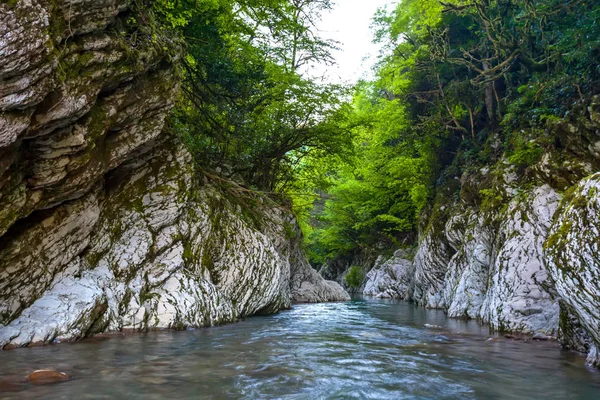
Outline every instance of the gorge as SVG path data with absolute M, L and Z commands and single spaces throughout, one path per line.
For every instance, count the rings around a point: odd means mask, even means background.
M 600 367 L 600 62 L 598 5 L 539 0 L 540 16 L 530 4 L 470 1 L 403 0 L 379 21 L 378 38 L 396 50 L 381 61 L 375 82 L 358 82 L 352 99 L 341 85 L 320 85 L 301 73 L 312 62 L 326 62 L 336 44 L 311 36 L 312 17 L 333 7 L 328 0 L 257 2 L 253 1 L 1 0 L 0 5 L 0 344 L 3 375 L 20 376 L 37 365 L 22 357 L 30 354 L 40 368 L 78 369 L 77 352 L 93 359 L 105 351 L 115 355 L 82 369 L 81 380 L 54 392 L 55 397 L 83 394 L 91 381 L 98 395 L 125 393 L 128 380 L 137 382 L 131 397 L 179 380 L 189 387 L 184 398 L 204 390 L 215 398 L 346 397 L 345 384 L 360 398 L 486 398 L 510 396 L 502 391 L 514 384 L 513 398 L 536 396 L 519 385 L 519 375 L 530 373 L 546 396 L 588 398 L 600 392 L 598 373 L 583 366 Z M 21 397 L 49 396 L 48 391 L 20 382 L 12 386 L 0 378 L 0 391 L 9 386 Z M 104 372 L 121 388 L 114 392 L 93 381 Z M 548 365 L 520 363 L 519 354 L 548 358 Z M 581 38 L 569 56 L 560 32 Z M 552 369 L 566 376 L 557 383 L 544 376 Z M 47 365 L 54 351 L 60 354 L 56 365 Z M 431 373 L 431 388 L 418 382 Z M 194 356 L 211 361 L 203 370 Z M 579 25 L 571 23 L 581 13 L 587 16 Z M 78 341 L 44 348 L 14 349 Z M 364 373 L 364 387 L 352 381 Z M 243 346 L 256 343 L 256 355 Z M 138 364 L 150 371 L 130 372 Z M 225 348 L 218 357 L 207 350 Z M 240 325 L 198 330 L 236 322 Z M 200 368 L 195 378 L 187 368 Z M 393 375 L 405 367 L 406 377 Z

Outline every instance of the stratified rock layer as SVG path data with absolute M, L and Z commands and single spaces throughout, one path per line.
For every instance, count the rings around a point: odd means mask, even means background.
M 373 267 L 366 276 L 367 281 L 363 290 L 364 295 L 382 298 L 409 299 L 413 273 L 412 268 L 412 255 L 409 251 L 401 250 L 397 250 L 391 258 L 386 260 L 382 257 L 378 258 Z
M 471 209 L 464 213 L 454 215 L 447 223 L 445 229 L 448 242 L 455 252 L 448 265 L 443 292 L 443 303 L 447 308 L 449 317 L 457 317 L 480 318 L 483 304 L 486 300 L 490 278 L 490 269 L 492 262 L 493 234 L 489 228 L 485 226 L 485 220 Z
M 506 212 L 500 219 L 502 223 L 496 237 L 492 266 L 490 272 L 490 282 L 487 294 L 481 310 L 482 319 L 492 325 L 495 329 L 526 332 L 537 332 L 554 335 L 558 327 L 558 315 L 559 311 L 558 300 L 549 289 L 551 286 L 544 263 L 542 246 L 552 222 L 552 217 L 558 205 L 560 197 L 553 189 L 546 185 L 534 189 L 514 199 L 509 204 Z
M 164 121 L 173 104 L 179 78 L 173 63 L 177 56 L 177 44 L 164 39 L 131 42 L 127 33 L 128 0 L 50 2 L 30 0 L 0 3 L 0 347 L 83 338 L 99 332 L 206 326 L 229 322 L 260 312 L 274 312 L 289 307 L 293 301 L 332 301 L 349 299 L 347 293 L 337 284 L 326 281 L 309 266 L 299 245 L 297 224 L 292 214 L 266 198 L 248 200 L 236 184 L 217 179 L 210 183 L 194 171 L 190 156 L 173 138 L 163 133 Z
M 116 168 L 137 148 L 160 134 L 167 114 L 171 109 L 178 79 L 173 67 L 151 41 L 128 42 L 122 38 L 128 36 L 118 13 L 126 11 L 129 2 L 122 0 L 62 2 L 30 1 L 4 2 L 0 5 L 0 141 L 0 235 L 4 234 L 13 223 L 36 210 L 50 208 L 63 202 L 83 196 L 110 170 Z
M 593 365 L 600 366 L 600 286 L 600 174 L 595 174 L 582 181 L 566 195 L 557 214 L 556 220 L 545 244 L 545 250 L 547 265 L 556 289 L 564 303 L 564 309 L 561 315 L 562 340 L 570 348 L 580 351 L 588 351 L 588 362 Z
M 495 229 L 491 221 L 491 215 L 473 208 L 464 208 L 462 212 L 455 211 L 446 223 L 431 224 L 421 240 L 412 264 L 406 259 L 399 261 L 394 258 L 375 266 L 369 274 L 364 294 L 414 300 L 425 307 L 446 309 L 450 317 L 468 317 L 489 323 L 494 329 L 530 333 L 538 332 L 553 335 L 558 329 L 559 302 L 548 289 L 551 284 L 544 264 L 542 247 L 560 198 L 552 188 L 546 185 L 535 188 L 513 199 L 505 210 L 492 217 L 502 223 Z M 391 265 L 403 264 L 399 272 L 382 274 Z M 388 290 L 383 287 L 402 289 Z

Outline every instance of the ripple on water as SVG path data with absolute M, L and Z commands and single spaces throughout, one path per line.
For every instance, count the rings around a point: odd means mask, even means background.
M 561 351 L 555 343 L 519 342 L 500 338 L 488 342 L 489 330 L 473 321 L 448 320 L 442 312 L 419 308 L 407 303 L 379 300 L 356 300 L 346 303 L 300 305 L 278 315 L 254 317 L 233 325 L 183 332 L 160 332 L 40 348 L 22 349 L 0 353 L 0 398 L 128 398 L 160 399 L 167 398 L 249 399 L 262 398 L 309 399 L 506 399 L 596 399 L 600 398 L 600 373 L 585 368 L 582 357 Z M 25 381 L 28 373 L 45 367 L 67 372 L 72 380 L 48 386 L 34 386 Z M 425 324 L 441 328 L 427 329 Z

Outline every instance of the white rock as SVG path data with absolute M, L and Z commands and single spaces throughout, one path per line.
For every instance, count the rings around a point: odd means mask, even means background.
M 408 299 L 410 293 L 411 281 L 413 276 L 411 255 L 407 252 L 399 250 L 390 259 L 385 260 L 378 258 L 374 266 L 367 275 L 367 281 L 363 290 L 364 295 L 382 298 Z
M 600 354 L 598 350 L 600 342 L 600 186 L 600 174 L 596 173 L 580 182 L 565 198 L 558 212 L 545 245 L 546 264 L 558 293 L 569 309 L 576 317 L 580 325 L 591 339 L 592 343 L 579 343 L 589 349 L 588 362 L 593 365 L 600 366 Z M 560 339 L 573 345 L 582 340 L 576 338 L 569 337 Z M 562 324 L 567 323 L 568 314 L 564 312 Z M 572 335 L 576 333 L 563 331 L 560 335 Z
M 490 285 L 482 310 L 482 318 L 496 329 L 553 334 L 558 330 L 559 301 L 551 295 L 546 288 L 551 286 L 543 257 L 543 244 L 552 223 L 552 218 L 558 206 L 560 195 L 546 185 L 535 189 L 524 197 L 514 199 L 509 206 L 496 241 L 495 257 L 491 268 Z
M 349 296 L 337 283 L 325 281 L 307 262 L 298 239 L 287 238 L 285 225 L 295 226 L 295 220 L 285 211 L 270 207 L 251 211 L 263 222 L 259 226 L 244 217 L 235 203 L 229 201 L 217 187 L 207 186 L 196 188 L 188 165 L 190 158 L 185 151 L 171 145 L 153 151 L 147 155 L 147 165 L 141 164 L 139 159 L 131 162 L 138 167 L 130 172 L 133 179 L 105 194 L 95 192 L 81 200 L 58 208 L 48 217 L 25 231 L 0 252 L 0 261 L 19 260 L 18 268 L 3 282 L 5 293 L 12 293 L 0 303 L 12 315 L 0 329 L 0 347 L 7 345 L 23 346 L 33 343 L 76 339 L 99 332 L 126 329 L 183 328 L 208 326 L 229 322 L 259 312 L 275 312 L 291 306 L 292 301 L 333 301 L 348 300 Z M 31 283 L 27 278 L 36 269 L 41 271 Z M 34 248 L 25 244 L 39 239 L 42 243 Z

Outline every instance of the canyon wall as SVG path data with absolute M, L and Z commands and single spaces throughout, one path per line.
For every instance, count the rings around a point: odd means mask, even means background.
M 597 281 L 600 276 L 599 174 L 594 172 L 600 170 L 600 97 L 577 106 L 577 112 L 547 128 L 560 139 L 543 154 L 535 164 L 520 169 L 505 159 L 494 165 L 463 173 L 459 181 L 444 182 L 438 189 L 436 201 L 423 216 L 419 242 L 414 257 L 407 251 L 397 252 L 393 258 L 378 261 L 368 275 L 364 293 L 381 297 L 392 297 L 410 300 L 427 307 L 444 309 L 450 317 L 476 319 L 489 324 L 494 330 L 556 336 L 566 348 L 588 353 L 589 364 L 598 365 L 600 342 L 600 288 Z
M 0 347 L 78 339 L 102 332 L 207 326 L 235 321 L 251 314 L 276 312 L 289 307 L 293 301 L 346 301 L 349 295 L 336 283 L 326 281 L 309 266 L 300 245 L 301 235 L 292 213 L 267 198 L 250 194 L 233 182 L 199 173 L 187 151 L 164 128 L 166 116 L 172 109 L 180 78 L 177 66 L 179 43 L 168 35 L 157 37 L 133 29 L 127 22 L 133 14 L 128 0 L 65 0 L 57 1 L 30 0 L 0 3 L 0 236 Z

